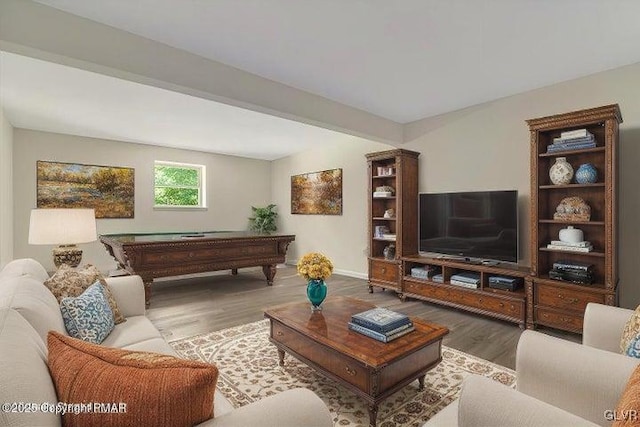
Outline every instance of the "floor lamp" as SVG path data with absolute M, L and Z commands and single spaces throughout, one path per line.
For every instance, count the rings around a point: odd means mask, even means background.
M 78 248 L 76 244 L 92 242 L 97 240 L 95 213 L 94 209 L 33 209 L 30 216 L 29 237 L 28 244 L 41 245 L 60 245 L 53 249 L 53 259 L 56 267 L 65 264 L 75 268 L 80 264 L 82 257 L 82 250 Z

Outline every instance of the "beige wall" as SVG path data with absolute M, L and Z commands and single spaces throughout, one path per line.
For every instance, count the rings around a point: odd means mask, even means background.
M 101 219 L 97 221 L 98 233 L 217 230 L 243 230 L 247 227 L 252 205 L 263 205 L 271 202 L 270 162 L 144 145 L 17 129 L 14 133 L 14 227 L 15 231 L 14 258 L 34 257 L 49 269 L 53 268 L 51 253 L 52 246 L 34 246 L 27 243 L 30 210 L 36 207 L 36 160 L 42 160 L 127 167 L 135 168 L 135 219 Z M 154 160 L 162 160 L 206 165 L 208 210 L 153 210 L 153 172 Z M 114 268 L 115 264 L 100 243 L 93 243 L 80 245 L 84 252 L 84 261 L 93 263 L 103 270 Z
M 13 177 L 12 173 L 13 169 L 12 165 L 13 147 L 13 128 L 6 118 L 0 103 L 0 269 L 13 258 Z
M 365 157 L 365 153 L 393 149 L 388 145 L 355 138 L 352 142 L 340 145 L 329 143 L 322 147 L 272 162 L 272 185 L 273 203 L 277 204 L 281 227 L 279 231 L 296 234 L 296 241 L 288 253 L 290 262 L 294 262 L 307 252 L 318 251 L 324 253 L 333 261 L 336 273 L 365 278 L 367 271 L 367 200 L 368 196 L 367 183 L 367 163 Z M 290 179 L 292 175 L 331 169 L 342 168 L 343 178 L 343 214 L 339 216 L 331 215 L 291 215 Z
M 529 134 L 526 119 L 615 103 L 619 103 L 624 121 L 620 127 L 619 164 L 619 229 L 620 301 L 622 306 L 634 308 L 640 303 L 640 283 L 637 267 L 640 251 L 640 236 L 638 224 L 640 217 L 640 193 L 637 188 L 640 181 L 640 63 L 469 108 L 460 111 L 408 124 L 405 128 L 405 148 L 421 152 L 419 190 L 425 192 L 501 189 L 517 189 L 520 196 L 520 257 L 523 264 L 529 264 Z

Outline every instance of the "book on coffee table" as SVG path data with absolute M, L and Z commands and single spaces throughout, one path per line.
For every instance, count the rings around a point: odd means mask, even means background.
M 348 325 L 349 329 L 374 339 L 385 343 L 401 337 L 415 330 L 415 328 L 412 323 L 407 324 L 387 333 L 382 333 L 375 331 L 349 321 Z
M 409 317 L 403 314 L 381 307 L 376 307 L 376 308 L 352 315 L 350 322 L 376 332 L 384 334 L 405 325 L 411 324 Z

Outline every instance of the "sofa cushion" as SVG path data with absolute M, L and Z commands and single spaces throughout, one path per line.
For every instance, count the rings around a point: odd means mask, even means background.
M 640 336 L 640 306 L 638 306 L 625 325 L 624 329 L 622 333 L 620 345 L 620 350 L 622 354 L 626 354 L 630 356 L 633 356 L 633 354 L 627 354 L 633 341 L 637 341 Z M 640 355 L 636 355 L 635 357 L 640 357 Z
M 218 372 L 215 365 L 181 359 L 167 355 L 110 348 L 93 344 L 53 332 L 48 335 L 49 368 L 56 387 L 58 400 L 64 402 L 114 402 L 118 404 L 114 413 L 96 413 L 64 414 L 63 419 L 65 426 L 102 426 L 106 425 L 143 426 L 169 425 L 174 426 L 191 426 L 213 417 L 213 399 Z
M 85 290 L 82 294 L 77 297 L 67 297 L 63 298 L 60 304 L 61 313 L 67 330 L 70 336 L 94 343 L 99 344 L 107 337 L 114 327 L 113 313 L 107 299 L 105 292 L 105 288 L 100 282 L 96 282 Z
M 103 346 L 121 348 L 130 346 L 135 344 L 141 342 L 156 338 L 162 339 L 162 336 L 158 330 L 147 317 L 143 316 L 128 317 L 127 322 L 115 326 L 111 333 L 106 338 L 102 343 Z
M 63 263 L 53 276 L 44 282 L 45 286 L 50 290 L 60 303 L 64 297 L 77 297 L 85 291 L 86 289 L 97 281 L 101 281 L 107 290 L 107 295 L 114 317 L 114 322 L 117 324 L 125 321 L 124 317 L 119 310 L 106 282 L 104 280 L 101 273 L 95 266 L 88 264 L 78 268 L 73 268 Z
M 16 311 L 6 307 L 0 309 L 0 403 L 22 402 L 37 405 L 37 410 L 28 412 L 0 411 L 0 426 L 55 426 L 61 423 L 60 417 L 54 413 L 41 411 L 39 406 L 43 403 L 54 403 L 58 401 L 54 385 L 51 379 L 47 365 L 47 352 L 44 342 L 28 322 Z
M 62 318 L 58 303 L 52 293 L 38 281 L 28 276 L 22 276 L 0 280 L 0 307 L 7 307 L 15 310 L 27 320 L 40 336 L 43 342 L 45 342 L 49 330 L 54 330 L 66 334 L 66 330 Z

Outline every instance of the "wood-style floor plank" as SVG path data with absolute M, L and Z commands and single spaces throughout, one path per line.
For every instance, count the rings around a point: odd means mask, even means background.
M 227 328 L 263 319 L 263 310 L 270 306 L 283 303 L 306 300 L 306 282 L 296 272 L 295 267 L 287 266 L 278 269 L 273 286 L 267 286 L 261 269 L 253 268 L 239 270 L 239 274 L 234 276 L 229 273 L 165 279 L 154 282 L 151 304 L 147 311 L 148 317 L 169 341 Z M 450 332 L 443 341 L 445 345 L 509 368 L 514 369 L 517 342 L 522 332 L 517 325 L 446 307 L 411 299 L 402 302 L 393 291 L 383 291 L 377 287 L 371 295 L 365 280 L 333 274 L 327 281 L 329 295 L 342 295 L 355 297 L 400 312 L 449 327 Z M 581 336 L 550 329 L 540 329 L 545 333 L 578 342 Z

